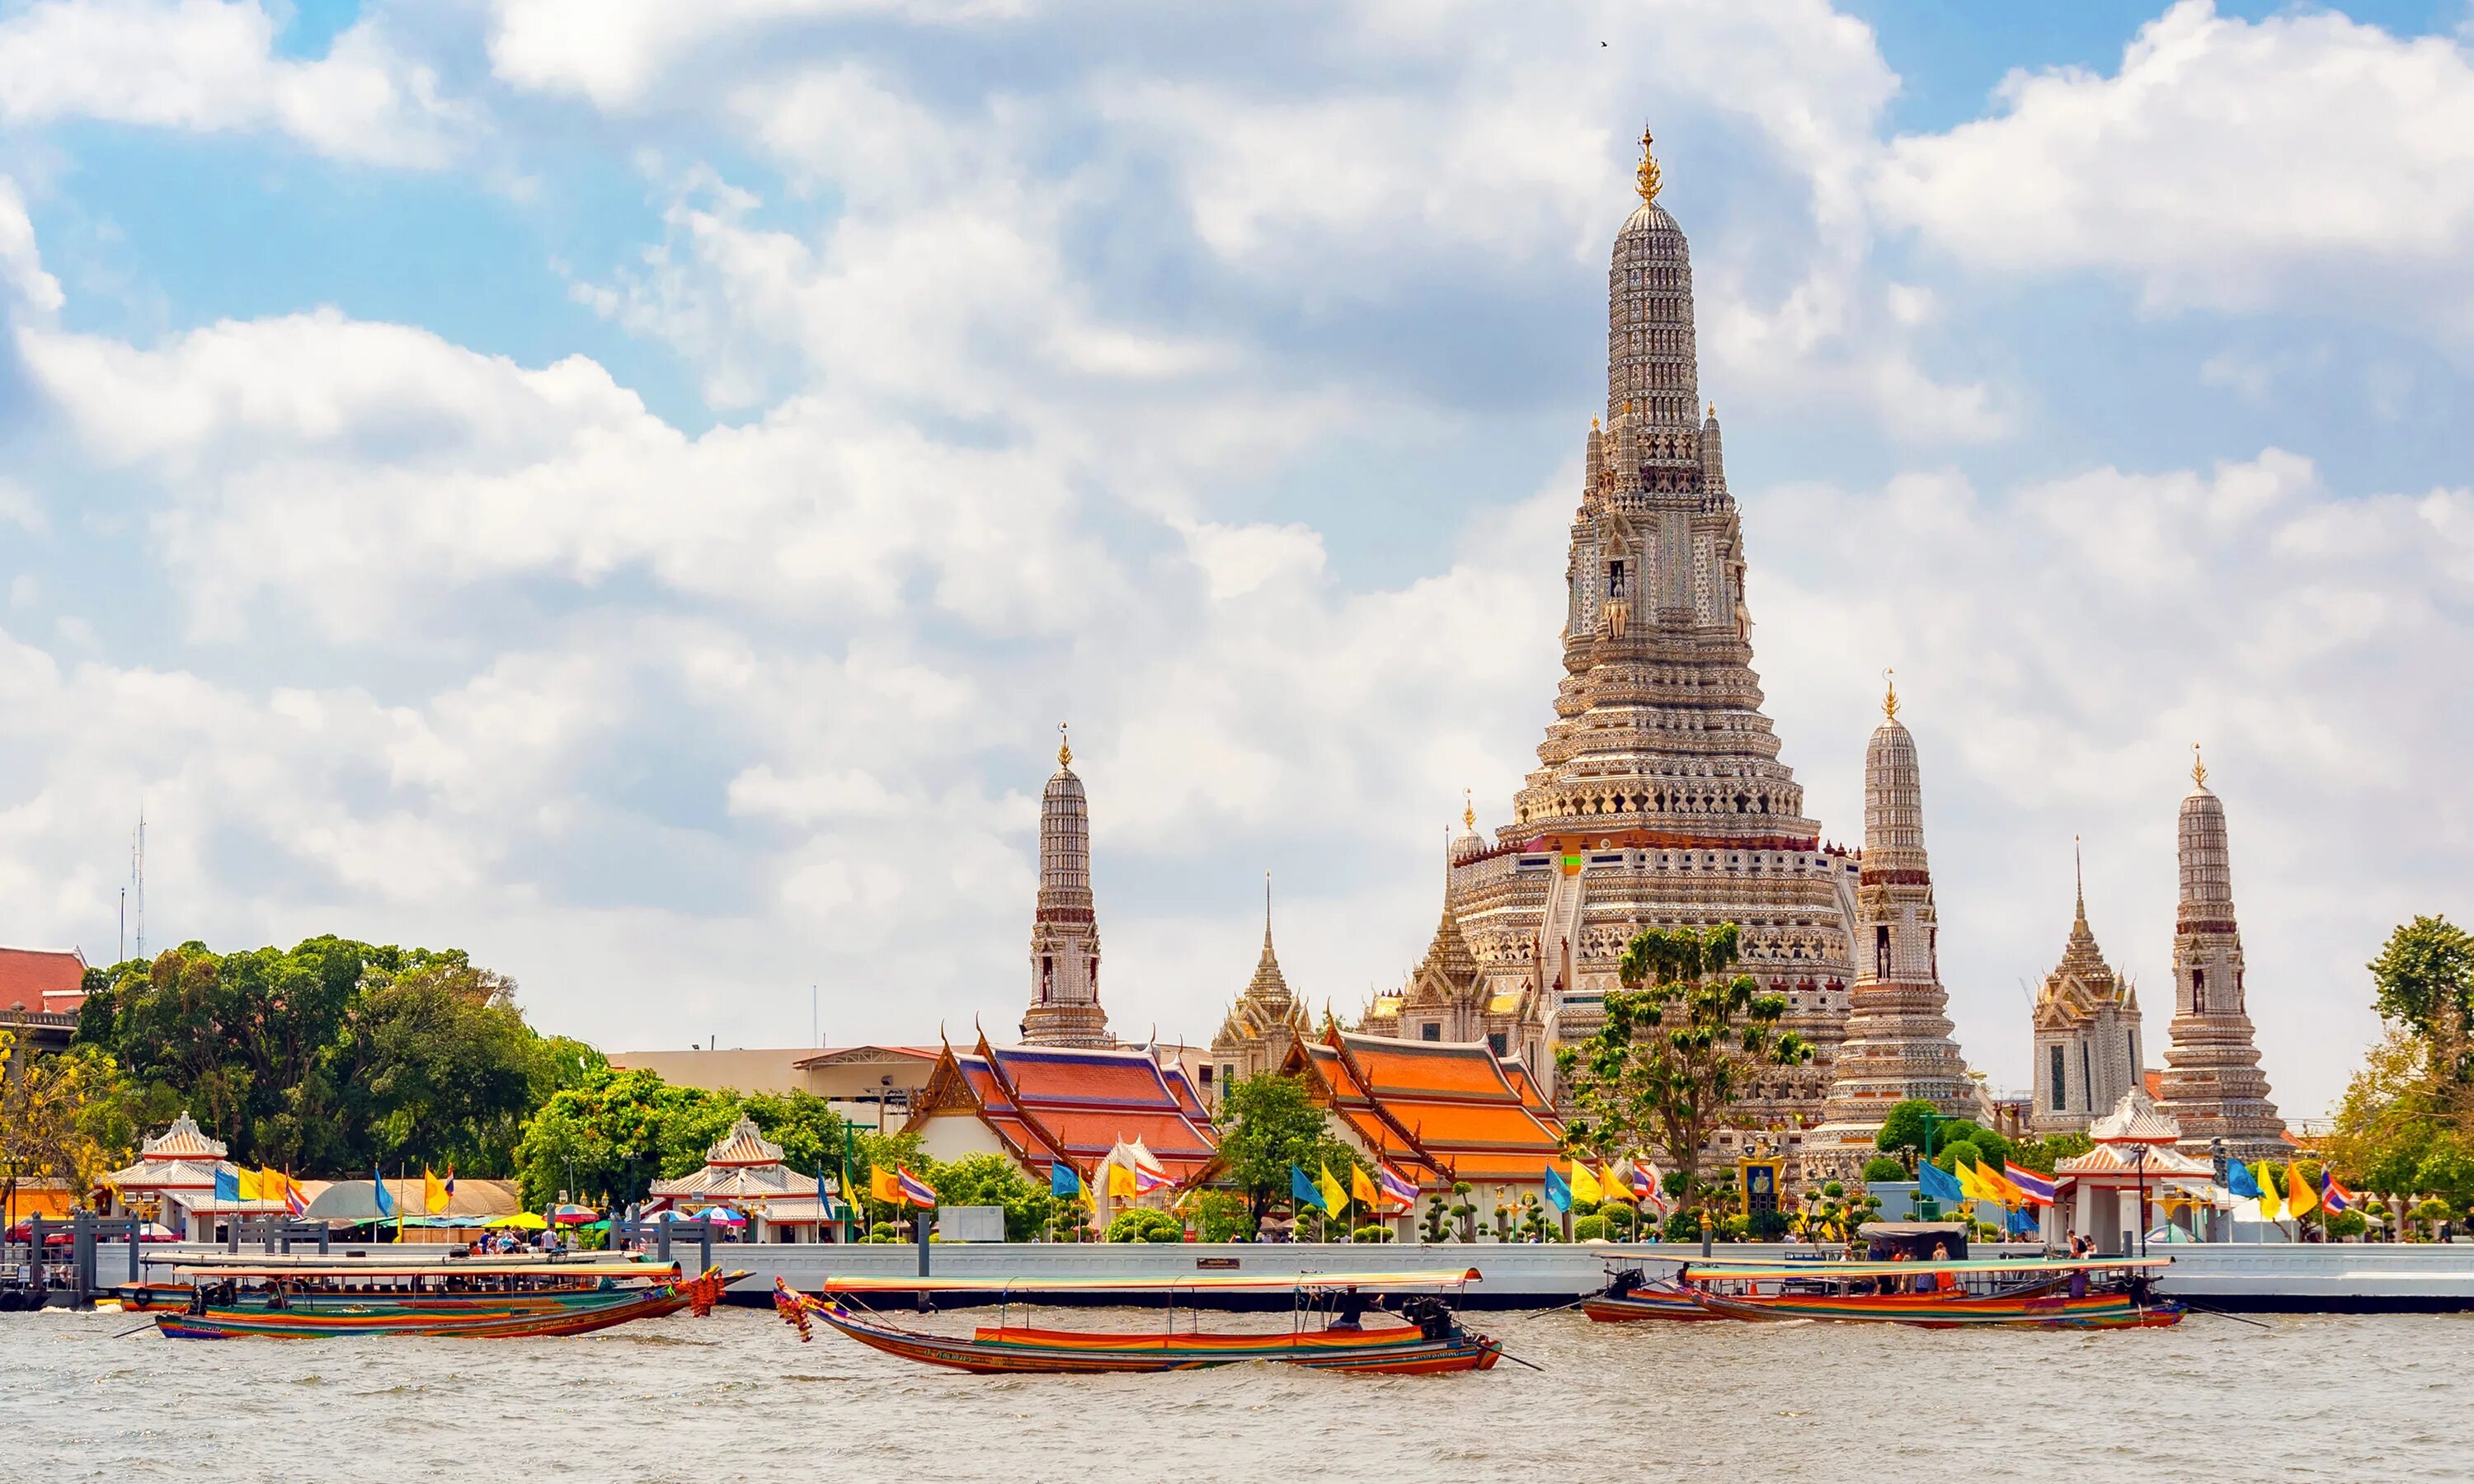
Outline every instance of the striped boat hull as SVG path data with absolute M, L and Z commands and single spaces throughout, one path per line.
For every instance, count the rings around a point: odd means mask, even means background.
M 1953 1328 L 1995 1325 L 2078 1328 L 2159 1328 L 2178 1323 L 2184 1310 L 2168 1300 L 2141 1305 L 2123 1294 L 2098 1294 L 2076 1299 L 2052 1294 L 1984 1297 L 1954 1297 L 1932 1294 L 1856 1295 L 1722 1295 L 1695 1289 L 1692 1301 L 1714 1314 L 1732 1318 L 1760 1321 L 1807 1320 L 1841 1322 L 1895 1323 L 1927 1328 Z
M 1710 1322 L 1729 1317 L 1715 1313 L 1695 1303 L 1689 1294 L 1664 1283 L 1635 1289 L 1622 1296 L 1598 1295 L 1583 1303 L 1583 1312 L 1592 1321 L 1607 1323 L 1644 1321 Z
M 1345 1373 L 1409 1375 L 1492 1369 L 1501 1354 L 1499 1343 L 1479 1335 L 1457 1333 L 1446 1340 L 1429 1341 L 1415 1328 L 1282 1334 L 1165 1334 L 1154 1336 L 1105 1335 L 1037 1329 L 980 1329 L 967 1339 L 901 1329 L 830 1303 L 813 1310 L 841 1333 L 869 1348 L 915 1361 L 979 1374 L 1142 1373 L 1197 1370 L 1266 1360 Z
M 671 1283 L 644 1287 L 560 1292 L 455 1295 L 296 1295 L 284 1308 L 269 1308 L 261 1302 L 210 1305 L 203 1314 L 185 1310 L 158 1314 L 157 1327 L 167 1339 L 219 1339 L 248 1337 L 308 1338 L 380 1335 L 413 1335 L 520 1338 L 582 1334 L 639 1320 L 666 1316 L 689 1306 L 689 1297 Z

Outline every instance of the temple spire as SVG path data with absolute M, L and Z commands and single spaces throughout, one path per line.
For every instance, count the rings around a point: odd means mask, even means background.
M 1091 882 L 1088 806 L 1082 781 L 1073 771 L 1065 725 L 1060 723 L 1057 769 L 1048 781 L 1042 797 L 1038 847 L 1039 880 L 1030 949 L 1032 990 L 1021 1029 L 1025 1041 L 1033 1044 L 1092 1047 L 1115 1046 L 1097 990 L 1101 951 Z
M 1886 667 L 1883 672 L 1885 679 L 1885 694 L 1882 706 L 1885 720 L 1896 722 L 1900 705 L 1899 699 L 1895 690 L 1894 670 Z
M 1652 152 L 1654 141 L 1651 132 L 1645 127 L 1638 141 L 1641 155 L 1636 173 L 1637 191 L 1644 205 L 1654 203 L 1661 190 L 1662 179 L 1661 169 Z
M 2194 758 L 2191 776 L 2195 788 L 2204 788 L 2208 774 L 2201 753 L 2201 744 L 2195 742 L 2192 746 Z
M 2205 784 L 2206 770 L 2194 744 L 2193 789 L 2181 802 L 2177 823 L 2179 897 L 2173 944 L 2174 1005 L 2162 1085 L 2162 1102 L 2179 1123 L 2184 1153 L 2209 1153 L 2212 1140 L 2222 1139 L 2226 1154 L 2244 1161 L 2271 1157 L 2286 1149 L 2282 1127 L 2256 1047 L 2253 1022 L 2247 1014 L 2244 952 L 2230 883 L 2229 844 L 2223 803 Z

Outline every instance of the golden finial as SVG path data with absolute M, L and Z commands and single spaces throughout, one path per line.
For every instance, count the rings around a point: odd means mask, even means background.
M 1059 722 L 1060 746 L 1056 756 L 1060 767 L 1070 767 L 1072 755 L 1067 723 Z
M 1882 705 L 1885 718 L 1894 722 L 1897 716 L 1900 705 L 1895 689 L 1894 670 L 1886 667 L 1884 671 L 1886 691 Z
M 1599 419 L 1593 415 L 1591 420 L 1591 427 L 1593 432 L 1598 431 L 1600 426 Z
M 2204 786 L 2208 774 L 2203 762 L 2200 744 L 2195 742 L 2193 746 L 2194 761 L 2191 776 L 2195 786 Z
M 1716 415 L 1715 413 L 1714 400 L 1709 404 L 1707 414 L 1708 418 L 1714 420 Z
M 1646 127 L 1640 138 L 1641 158 L 1637 170 L 1637 187 L 1638 195 L 1645 205 L 1654 203 L 1661 189 L 1661 170 L 1651 152 L 1654 137 Z
M 1465 787 L 1465 802 L 1464 822 L 1466 829 L 1474 830 L 1474 816 L 1472 791 Z

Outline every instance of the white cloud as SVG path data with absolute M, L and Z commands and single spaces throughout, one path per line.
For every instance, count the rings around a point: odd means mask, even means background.
M 2466 263 L 2474 258 L 2474 56 L 2450 37 L 2405 38 L 2332 12 L 2308 11 L 2253 21 L 2219 16 L 2207 0 L 2184 0 L 2141 31 L 2111 77 L 2074 68 L 2008 77 L 1998 116 L 1894 142 L 1872 190 L 1882 213 L 1972 268 L 2002 274 L 2091 269 L 2125 275 L 2158 309 L 2377 309 L 2468 333 Z
M 279 23 L 259 0 L 43 0 L 0 22 L 0 121 L 36 125 L 80 118 L 203 132 L 249 131 L 280 133 L 322 155 L 378 164 L 435 168 L 451 160 L 475 121 L 470 108 L 443 97 L 434 71 L 399 56 L 375 22 L 359 22 L 337 35 L 324 58 L 297 60 L 275 52 Z
M 58 280 L 43 269 L 35 233 L 22 193 L 12 179 L 0 175 L 0 308 L 12 311 L 11 318 L 28 315 L 48 320 L 65 301 Z

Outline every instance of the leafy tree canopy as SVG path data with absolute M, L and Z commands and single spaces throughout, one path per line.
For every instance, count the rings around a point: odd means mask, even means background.
M 2443 917 L 2420 916 L 2394 930 L 2380 955 L 2368 965 L 2375 986 L 2375 1006 L 2384 1017 L 2410 1027 L 2433 1047 L 2435 1068 L 2458 1083 L 2474 1083 L 2474 1048 L 2468 1044 L 2468 1020 L 2474 1020 L 2474 938 Z
M 1257 1219 L 1290 1190 L 1292 1164 L 1314 1175 L 1325 1162 L 1345 1184 L 1349 1168 L 1366 1163 L 1335 1137 L 1324 1110 L 1312 1101 L 1302 1077 L 1265 1073 L 1236 1081 L 1225 1089 L 1218 1120 L 1223 1130 L 1220 1150 L 1229 1183 L 1245 1194 L 1250 1213 Z

